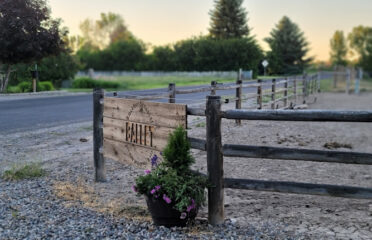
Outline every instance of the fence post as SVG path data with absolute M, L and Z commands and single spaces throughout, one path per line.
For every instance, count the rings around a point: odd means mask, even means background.
M 217 81 L 211 81 L 211 94 L 212 96 L 216 95 L 216 91 Z
M 358 68 L 357 73 L 357 75 L 355 83 L 355 94 L 359 94 L 360 92 L 360 81 L 361 81 L 363 77 L 363 73 L 362 68 Z
M 285 91 L 284 89 L 284 108 L 285 108 L 287 107 L 288 99 L 287 100 L 288 94 L 288 78 L 285 78 L 284 87 Z
M 223 164 L 221 124 L 221 119 L 220 115 L 221 107 L 221 96 L 207 96 L 206 115 L 206 129 L 207 133 L 206 137 L 207 159 L 207 168 L 208 172 L 209 180 L 212 186 L 208 190 L 208 220 L 211 225 L 216 225 L 224 223 L 224 189 L 223 168 Z
M 242 99 L 242 82 L 241 75 L 240 73 L 236 82 L 237 86 L 238 84 L 239 86 L 240 87 L 236 88 L 236 109 L 241 109 Z M 241 125 L 241 121 L 242 120 L 238 119 L 236 120 L 236 124 Z
M 295 106 L 297 103 L 297 76 L 295 76 L 294 79 L 293 84 L 293 88 L 294 102 Z
M 257 82 L 259 85 L 257 88 L 257 99 L 258 109 L 262 109 L 262 80 L 260 79 L 258 79 Z
M 303 85 L 302 91 L 303 93 L 303 104 L 306 104 L 307 90 L 307 76 L 305 73 L 303 76 L 302 86 Z
M 93 92 L 93 142 L 94 156 L 95 178 L 95 182 L 102 182 L 106 181 L 106 177 L 105 162 L 103 154 L 103 110 L 104 90 L 99 88 L 95 88 Z
M 176 87 L 175 83 L 169 83 L 168 90 L 169 94 L 169 98 L 168 102 L 171 103 L 175 103 L 176 101 Z
M 339 71 L 338 67 L 336 67 L 334 68 L 333 83 L 333 89 L 336 89 L 337 88 L 337 84 L 339 76 Z
M 272 87 L 271 102 L 272 102 L 271 105 L 271 109 L 275 109 L 275 105 L 276 91 L 276 79 L 272 79 Z
M 318 72 L 317 75 L 317 93 L 320 93 L 321 90 L 320 89 L 321 73 L 322 72 Z
M 346 91 L 345 89 L 346 94 L 350 94 L 350 88 L 351 76 L 351 72 L 349 68 L 346 70 Z

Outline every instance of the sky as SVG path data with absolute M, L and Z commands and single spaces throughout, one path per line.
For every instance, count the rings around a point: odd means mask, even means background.
M 145 42 L 155 46 L 169 44 L 195 36 L 208 33 L 210 18 L 209 13 L 213 8 L 214 0 L 49 0 L 49 4 L 52 10 L 52 17 L 63 18 L 63 25 L 69 28 L 71 34 L 80 34 L 79 25 L 85 18 L 98 19 L 101 13 L 113 12 L 122 15 L 130 31 L 137 37 Z M 287 16 L 301 28 L 310 44 L 309 56 L 313 56 L 318 60 L 327 61 L 329 57 L 329 41 L 336 30 L 343 30 L 346 34 L 350 32 L 354 26 L 363 25 L 372 25 L 372 0 L 245 0 L 243 6 L 248 12 L 248 23 L 252 33 L 265 51 L 269 48 L 263 40 L 283 16 Z

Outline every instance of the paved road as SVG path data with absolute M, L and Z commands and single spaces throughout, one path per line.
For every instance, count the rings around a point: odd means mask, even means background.
M 22 99 L 8 99 L 4 100 L 0 95 L 0 134 L 38 129 L 42 128 L 92 120 L 92 97 L 91 93 L 86 95 L 72 96 L 44 97 L 32 96 Z M 183 95 L 177 95 L 176 103 L 186 103 L 190 104 L 197 103 L 201 103 L 205 102 L 205 98 L 208 94 L 208 92 L 203 93 L 199 93 Z M 167 89 L 152 89 L 154 90 L 132 91 L 122 92 L 118 95 L 150 95 L 154 94 L 165 93 Z M 218 91 L 220 94 L 233 96 L 236 92 L 233 90 L 226 91 Z M 168 100 L 166 99 L 161 99 L 157 101 L 165 102 Z M 185 87 L 181 89 L 188 89 L 191 87 Z

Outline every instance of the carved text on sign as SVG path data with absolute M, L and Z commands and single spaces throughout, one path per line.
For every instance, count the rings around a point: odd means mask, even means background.
M 126 132 L 125 137 L 125 141 L 128 142 L 137 144 L 145 146 L 153 147 L 153 135 L 155 128 L 155 126 L 137 123 L 126 122 L 125 125 L 125 130 Z

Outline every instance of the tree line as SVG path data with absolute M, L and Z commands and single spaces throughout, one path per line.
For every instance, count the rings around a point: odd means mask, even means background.
M 359 25 L 361 26 L 354 27 L 350 33 L 346 37 L 343 31 L 337 30 L 330 41 L 330 46 L 331 50 L 330 54 L 333 65 L 338 66 L 357 65 L 355 66 L 361 67 L 368 72 L 372 72 L 372 27 L 363 26 Z
M 128 28 L 124 20 L 120 15 L 113 13 L 102 13 L 98 20 L 85 19 L 80 25 L 81 35 L 77 36 L 68 36 L 68 29 L 61 27 L 61 21 L 50 18 L 50 10 L 45 0 L 2 0 L 0 4 L 0 70 L 3 74 L 0 80 L 0 92 L 6 90 L 8 82 L 15 84 L 30 76 L 29 72 L 36 63 L 41 71 L 39 80 L 52 80 L 56 87 L 60 87 L 62 80 L 74 77 L 77 70 L 85 70 L 92 68 L 96 70 L 163 71 L 233 71 L 240 68 L 253 70 L 255 76 L 263 71 L 261 63 L 265 58 L 269 61 L 268 74 L 298 74 L 303 72 L 314 59 L 308 55 L 310 48 L 303 31 L 288 17 L 284 15 L 264 40 L 271 48 L 265 53 L 250 32 L 247 19 L 248 13 L 242 5 L 244 0 L 215 0 L 213 9 L 209 12 L 210 18 L 209 34 L 190 38 L 168 45 L 151 47 L 135 36 Z M 347 56 L 351 55 L 355 58 L 353 63 L 369 70 L 372 65 L 372 28 L 360 26 L 353 29 L 346 39 L 342 31 L 337 31 L 331 40 L 331 62 L 335 65 L 343 65 L 351 63 Z

